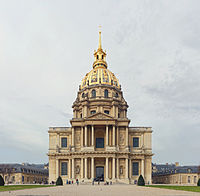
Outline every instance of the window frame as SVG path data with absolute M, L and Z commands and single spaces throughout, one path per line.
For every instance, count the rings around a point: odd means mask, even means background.
M 190 182 L 191 184 L 191 177 L 189 175 L 187 179 L 189 184 Z
M 91 92 L 92 98 L 96 98 L 96 90 L 93 89 Z
M 61 148 L 67 148 L 67 142 L 68 143 L 67 139 L 68 141 L 67 137 L 61 137 Z M 66 140 L 66 146 L 64 145 L 62 144 L 64 144 L 63 141 L 65 138 Z
M 110 113 L 110 111 L 108 110 L 104 110 L 104 113 L 109 115 Z
M 96 138 L 96 143 L 95 147 L 96 145 L 96 148 L 104 148 L 104 138 Z M 97 140 L 101 140 L 100 139 L 103 141 L 103 145 L 99 147 L 98 145 L 97 147 L 98 141 Z
M 67 176 L 68 174 L 68 162 L 61 162 L 61 176 Z M 66 168 L 63 168 L 63 165 L 66 164 Z M 64 170 L 65 169 L 67 170 Z M 64 173 L 63 174 L 63 172 L 64 172 Z
M 133 143 L 132 147 L 133 146 L 133 148 L 139 148 L 140 144 L 139 137 L 133 137 L 132 139 Z M 138 140 L 137 143 L 139 145 L 134 145 L 136 142 L 133 141 L 136 139 Z
M 132 162 L 132 176 L 138 176 L 139 174 L 139 162 Z M 134 164 L 138 165 L 137 166 L 137 169 L 135 173 L 134 170 Z
M 96 114 L 96 110 L 91 110 L 90 113 L 91 115 Z
M 106 88 L 104 91 L 104 98 L 109 98 L 109 92 Z

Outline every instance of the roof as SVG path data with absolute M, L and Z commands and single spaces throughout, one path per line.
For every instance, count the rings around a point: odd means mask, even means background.
M 198 173 L 198 166 L 176 166 L 175 164 L 171 164 L 165 165 L 167 164 L 162 164 L 158 165 L 154 164 L 152 165 L 156 167 L 156 172 L 153 172 L 152 174 L 153 176 L 162 175 L 166 175 L 180 173 Z
M 39 174 L 48 176 L 48 170 L 46 169 L 44 169 L 44 165 L 42 164 L 24 164 L 26 165 L 18 164 L 0 164 L 0 173 L 2 173 L 2 171 L 9 171 L 13 173 L 26 173 Z

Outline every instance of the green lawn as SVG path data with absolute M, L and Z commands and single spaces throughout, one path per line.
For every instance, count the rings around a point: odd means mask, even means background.
M 162 188 L 167 189 L 180 190 L 187 191 L 196 192 L 200 192 L 200 186 L 176 186 L 170 185 L 172 186 L 168 185 L 149 185 L 146 187 L 149 187 Z
M 4 186 L 0 186 L 0 192 L 3 191 L 12 191 L 16 190 L 29 189 L 36 188 L 47 187 L 54 186 L 52 185 L 6 185 Z

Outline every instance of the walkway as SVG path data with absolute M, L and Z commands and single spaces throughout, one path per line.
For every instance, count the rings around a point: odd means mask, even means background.
M 189 192 L 172 190 L 144 187 L 140 187 L 133 185 L 97 185 L 91 186 L 93 185 L 63 185 L 65 186 L 57 187 L 37 188 L 33 189 L 21 190 L 9 192 L 0 192 L 0 196 L 37 196 L 89 196 L 177 196 L 175 195 L 182 196 L 188 196 L 192 195 L 196 196 L 200 196 L 200 193 Z

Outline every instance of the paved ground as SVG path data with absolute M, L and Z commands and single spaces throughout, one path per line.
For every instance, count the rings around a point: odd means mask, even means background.
M 38 188 L 32 189 L 22 190 L 7 192 L 0 192 L 0 196 L 53 196 L 188 196 L 192 195 L 196 196 L 200 196 L 200 193 L 189 192 L 172 190 L 163 189 L 146 187 L 140 187 L 133 185 L 97 185 L 91 186 L 93 185 L 63 185 L 65 186 L 57 187 Z

